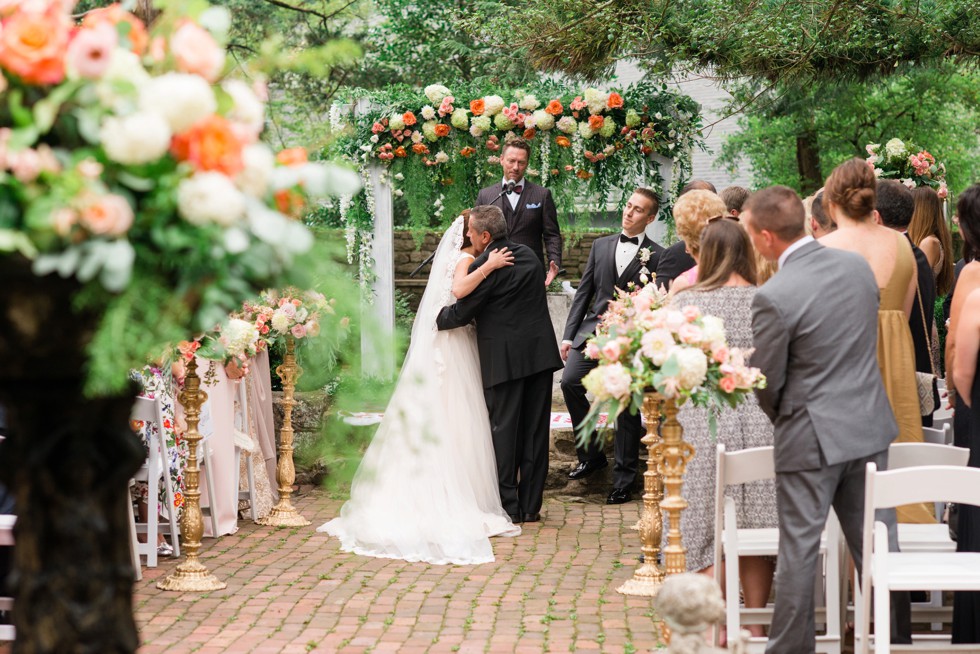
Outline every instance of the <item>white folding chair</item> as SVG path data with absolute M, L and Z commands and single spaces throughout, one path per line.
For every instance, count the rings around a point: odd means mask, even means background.
M 147 483 L 147 521 L 144 523 L 136 522 L 136 528 L 138 532 L 147 534 L 146 543 L 139 543 L 138 552 L 147 558 L 147 567 L 157 567 L 158 557 L 158 533 L 168 533 L 171 537 L 175 556 L 179 556 L 179 529 L 168 464 L 166 458 L 166 444 L 163 437 L 164 429 L 164 421 L 161 400 L 137 397 L 131 415 L 132 419 L 154 424 L 157 429 L 147 429 L 148 443 L 148 458 L 134 476 L 135 481 L 143 481 Z M 166 507 L 168 522 L 162 526 L 159 522 L 157 504 L 159 496 L 159 488 L 161 481 L 164 486 Z
M 130 530 L 130 550 L 134 571 L 134 577 L 137 582 L 142 579 L 140 552 L 140 545 L 137 532 L 136 517 L 133 508 L 133 504 L 131 496 L 126 501 Z M 130 490 L 135 485 L 135 481 L 131 479 L 129 485 Z
M 934 590 L 980 590 L 980 552 L 889 552 L 886 524 L 875 520 L 875 509 L 940 500 L 980 506 L 980 469 L 958 466 L 928 465 L 879 472 L 874 463 L 868 463 L 866 472 L 863 556 L 861 575 L 863 589 L 860 616 L 856 623 L 856 639 L 863 654 L 867 654 L 870 647 L 870 617 L 872 593 L 874 597 L 875 654 L 883 654 L 899 648 L 891 646 L 889 604 L 891 591 Z M 913 637 L 913 648 L 943 651 L 977 651 L 977 645 L 951 645 L 948 636 Z
M 953 409 L 947 408 L 948 400 L 946 397 L 941 397 L 940 405 L 933 414 L 933 429 L 941 429 L 948 425 L 952 426 L 953 420 Z M 941 390 L 940 395 L 942 396 L 943 392 Z
M 17 519 L 15 515 L 7 514 L 0 514 L 0 546 L 7 547 L 13 547 L 15 543 L 13 531 Z M 10 624 L 0 625 L 0 641 L 14 641 L 16 635 L 14 626 Z M 13 598 L 9 597 L 0 597 L 0 610 L 10 612 L 13 608 Z
M 952 434 L 952 425 L 945 423 L 938 427 L 923 427 L 924 442 L 943 445 L 951 445 L 953 441 Z
M 739 587 L 739 556 L 772 556 L 778 553 L 779 528 L 759 529 L 742 529 L 737 527 L 735 502 L 724 493 L 727 486 L 775 478 L 773 447 L 752 448 L 728 453 L 723 444 L 718 444 L 715 504 L 714 577 L 721 586 L 722 561 L 725 566 L 726 626 L 730 637 L 740 633 L 743 619 L 750 624 L 771 623 L 772 607 L 749 609 L 741 606 Z M 816 637 L 816 651 L 829 654 L 840 654 L 842 646 L 841 631 L 841 535 L 839 522 L 831 508 L 825 530 L 821 536 L 819 552 L 823 565 L 818 567 L 816 591 L 820 596 L 817 602 L 816 619 L 825 625 L 825 633 Z M 763 652 L 768 638 L 751 637 L 748 643 L 748 652 Z

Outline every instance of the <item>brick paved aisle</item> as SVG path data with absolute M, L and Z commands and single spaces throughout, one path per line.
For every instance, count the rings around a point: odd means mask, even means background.
M 158 569 L 144 569 L 144 579 L 137 583 L 135 601 L 144 654 L 192 652 L 293 653 L 320 652 L 364 653 L 479 652 L 602 652 L 629 653 L 658 647 L 658 633 L 649 599 L 620 596 L 614 589 L 631 576 L 639 552 L 638 535 L 626 527 L 636 521 L 639 503 L 615 506 L 546 500 L 543 522 L 525 525 L 522 537 L 493 539 L 496 563 L 472 566 L 441 566 L 362 557 L 340 552 L 337 540 L 315 532 L 315 527 L 334 516 L 342 503 L 317 489 L 296 500 L 296 506 L 314 525 L 298 529 L 270 529 L 241 521 L 238 534 L 204 541 L 203 560 L 229 588 L 209 594 L 181 594 L 156 590 L 154 582 L 177 564 L 164 559 Z

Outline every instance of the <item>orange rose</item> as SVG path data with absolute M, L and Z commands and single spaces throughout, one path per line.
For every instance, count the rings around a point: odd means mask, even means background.
M 482 115 L 485 111 L 485 103 L 483 99 L 479 99 L 470 101 L 470 108 L 471 112 L 474 116 L 478 116 Z
M 394 154 L 396 157 L 403 158 L 407 156 L 407 152 L 404 146 L 399 146 L 394 150 Z
M 429 151 L 426 145 L 421 143 L 417 143 L 412 146 L 412 151 L 416 154 L 427 154 Z
M 618 93 L 612 92 L 609 96 L 607 102 L 607 106 L 612 109 L 617 109 L 623 107 L 624 103 L 622 96 Z
M 133 14 L 124 10 L 119 3 L 107 7 L 95 9 L 86 13 L 83 23 L 83 27 L 94 27 L 100 24 L 107 23 L 114 27 L 121 23 L 127 23 L 129 27 L 123 39 L 128 40 L 131 50 L 137 54 L 141 54 L 146 50 L 148 43 L 148 35 L 144 23 Z
M 406 126 L 411 126 L 416 124 L 417 120 L 414 114 L 410 111 L 404 113 L 402 117 L 403 121 Z
M 561 147 L 566 147 L 566 148 L 571 146 L 571 142 L 569 138 L 565 136 L 560 136 L 556 138 L 556 144 Z
M 581 169 L 577 171 L 576 175 L 579 179 L 586 180 L 590 179 L 593 175 L 593 174 Z
M 590 128 L 594 131 L 598 131 L 602 128 L 604 124 L 604 118 L 600 115 L 593 115 L 589 117 L 588 123 Z
M 277 209 L 282 213 L 289 216 L 298 216 L 303 210 L 305 203 L 303 196 L 299 193 L 291 189 L 283 189 L 276 192 L 274 196 Z
M 282 150 L 276 154 L 276 160 L 278 164 L 288 166 L 297 165 L 301 165 L 308 162 L 308 155 L 306 149 L 302 147 L 295 147 Z
M 234 176 L 243 169 L 242 154 L 242 144 L 235 135 L 229 122 L 225 118 L 215 115 L 200 121 L 185 132 L 174 137 L 171 144 L 171 152 L 178 160 L 191 162 L 197 170 L 208 171 L 217 171 L 229 176 Z
M 558 99 L 555 99 L 550 101 L 545 110 L 546 113 L 557 116 L 563 113 L 563 107 L 561 103 Z
M 449 135 L 450 131 L 450 126 L 446 124 L 437 124 L 434 128 L 434 133 L 439 137 L 445 137 Z
M 460 154 L 465 157 L 468 157 L 475 153 L 475 148 L 467 146 L 468 147 L 465 147 L 460 150 Z
M 19 77 L 27 84 L 45 85 L 56 84 L 62 81 L 65 75 L 64 57 L 70 34 L 71 24 L 66 15 L 53 5 L 48 11 L 19 11 L 4 21 L 0 35 L 0 65 Z
M 529 140 L 534 138 L 536 134 L 536 130 L 532 128 L 530 128 L 525 130 L 523 134 L 523 138 Z

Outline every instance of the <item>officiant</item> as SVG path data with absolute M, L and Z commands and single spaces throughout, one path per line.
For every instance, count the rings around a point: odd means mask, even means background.
M 502 209 L 508 228 L 508 237 L 511 241 L 525 245 L 533 251 L 544 264 L 547 252 L 546 286 L 551 284 L 561 267 L 562 239 L 559 228 L 555 204 L 550 190 L 527 180 L 525 174 L 529 163 L 531 147 L 526 140 L 515 138 L 502 145 L 500 161 L 503 172 L 502 181 L 486 188 L 481 189 L 474 206 L 493 205 Z

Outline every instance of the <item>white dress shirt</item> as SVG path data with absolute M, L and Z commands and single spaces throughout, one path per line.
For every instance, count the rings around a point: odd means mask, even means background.
M 642 233 L 636 237 L 638 242 L 636 244 L 620 241 L 617 242 L 615 261 L 616 259 L 617 275 L 621 275 L 628 266 L 632 260 L 636 257 L 640 247 L 640 243 L 644 237 Z M 624 232 L 622 235 L 627 236 Z
M 504 195 L 509 202 L 513 210 L 516 211 L 517 206 L 520 199 L 520 194 L 514 192 L 509 193 L 505 193 Z M 525 182 L 524 178 L 522 178 L 515 182 L 515 186 L 524 186 Z M 505 187 L 508 181 L 505 177 L 502 182 L 503 187 L 504 185 Z
M 815 240 L 812 236 L 806 235 L 793 243 L 782 253 L 778 259 L 778 268 L 782 269 L 787 258 L 794 252 L 810 242 Z

